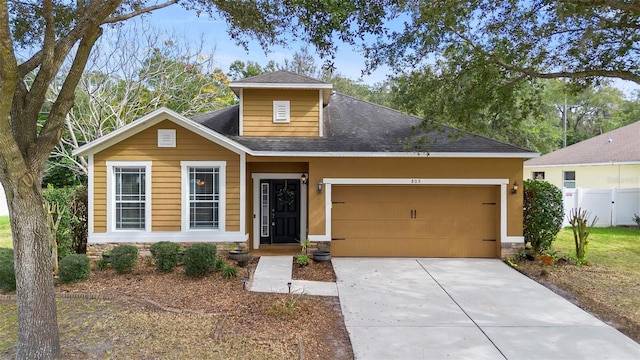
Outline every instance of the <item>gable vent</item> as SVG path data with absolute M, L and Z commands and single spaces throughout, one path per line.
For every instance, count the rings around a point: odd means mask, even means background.
M 273 101 L 273 123 L 290 123 L 290 101 Z
M 158 132 L 158 147 L 176 147 L 176 130 L 174 129 L 159 129 Z

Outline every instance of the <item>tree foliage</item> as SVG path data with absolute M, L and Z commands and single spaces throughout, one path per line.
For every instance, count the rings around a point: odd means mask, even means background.
M 545 86 L 539 81 L 534 80 L 513 82 L 495 67 L 484 63 L 475 63 L 472 60 L 451 55 L 447 61 L 441 61 L 434 65 L 393 77 L 390 81 L 390 99 L 391 107 L 422 117 L 427 120 L 421 124 L 426 129 L 434 123 L 440 123 L 542 152 L 552 151 L 557 147 L 559 134 L 557 119 L 545 117 L 542 95 Z
M 462 2 L 453 0 L 423 1 L 405 1 L 400 11 L 404 25 L 400 30 L 392 31 L 388 37 L 379 37 L 377 42 L 367 47 L 366 55 L 371 69 L 386 62 L 397 69 L 419 67 L 438 59 L 446 53 L 462 53 L 478 62 L 491 63 L 514 79 L 525 77 L 548 78 L 568 78 L 587 81 L 592 81 L 604 78 L 619 78 L 640 83 L 640 65 L 637 60 L 640 56 L 638 24 L 640 13 L 640 3 L 625 1 L 526 0 L 511 0 Z

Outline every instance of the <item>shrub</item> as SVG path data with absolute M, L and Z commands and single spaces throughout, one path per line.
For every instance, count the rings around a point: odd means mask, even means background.
M 229 278 L 236 277 L 238 272 L 238 267 L 234 265 L 224 265 L 224 266 L 221 271 L 224 278 Z
M 70 230 L 69 232 L 71 215 L 69 209 L 69 200 L 72 195 L 73 189 L 69 188 L 54 188 L 50 184 L 42 193 L 43 197 L 47 203 L 54 207 L 57 206 L 64 211 L 61 216 L 59 225 L 56 232 L 57 247 L 59 260 L 74 252 L 72 248 L 72 243 L 73 241 Z
M 59 279 L 64 283 L 68 283 L 78 281 L 82 281 L 88 279 L 90 272 L 90 265 L 89 258 L 84 254 L 71 254 L 61 259 L 59 266 Z
M 222 271 L 222 270 L 226 265 L 226 264 L 225 260 L 221 257 L 217 257 L 214 264 L 214 269 L 218 271 Z
M 95 261 L 95 268 L 98 270 L 103 270 L 107 269 L 109 265 L 109 261 L 108 261 L 104 259 L 99 259 Z
M 633 220 L 637 225 L 639 229 L 640 227 L 640 217 L 639 215 L 634 213 Z
M 532 248 L 536 253 L 540 253 L 550 248 L 557 234 L 561 229 L 564 213 L 562 194 L 561 190 L 556 186 L 545 181 L 535 180 L 526 180 L 524 183 L 524 226 L 523 230 L 526 243 L 530 243 Z
M 72 249 L 77 253 L 86 253 L 86 249 L 88 230 L 88 192 L 85 186 L 80 185 L 74 188 L 71 198 L 69 199 L 70 227 L 72 242 Z
M 156 269 L 161 272 L 164 273 L 173 271 L 179 260 L 179 256 L 180 246 L 175 243 L 163 241 L 153 244 L 150 248 L 151 253 L 154 259 L 155 259 Z
M 198 243 L 190 246 L 185 252 L 183 260 L 185 274 L 188 276 L 201 276 L 212 272 L 215 270 L 216 254 L 217 249 L 215 245 L 206 243 Z
M 308 255 L 298 255 L 296 258 L 296 260 L 297 264 L 304 267 L 305 266 L 309 265 L 310 259 Z
M 16 291 L 16 283 L 14 263 L 14 254 L 12 249 L 6 248 L 0 248 L 0 289 L 1 289 L 7 292 Z
M 116 270 L 120 274 L 131 273 L 135 265 L 136 261 L 138 257 L 138 250 L 136 246 L 130 245 L 120 245 L 112 250 L 110 258 L 112 268 Z

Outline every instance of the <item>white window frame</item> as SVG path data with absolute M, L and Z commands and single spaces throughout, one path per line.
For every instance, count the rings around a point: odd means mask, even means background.
M 274 100 L 273 103 L 273 123 L 290 123 L 290 101 L 286 100 Z M 285 113 L 285 117 L 284 118 L 278 117 L 278 109 L 284 106 Z
M 182 193 L 181 200 L 182 216 L 181 223 L 183 232 L 198 232 L 207 231 L 224 232 L 226 225 L 226 161 L 181 161 L 181 175 Z M 190 189 L 189 184 L 189 169 L 194 167 L 211 168 L 219 168 L 219 194 L 220 198 L 219 202 L 218 223 L 218 228 L 208 228 L 190 229 L 190 214 L 189 193 Z
M 532 177 L 531 177 L 533 180 L 545 180 L 546 175 L 545 172 L 546 171 L 533 171 L 532 173 Z M 540 179 L 537 176 L 537 174 L 542 174 L 542 178 Z
M 152 228 L 151 204 L 152 192 L 152 162 L 148 161 L 106 161 L 107 173 L 107 232 L 150 232 Z M 116 229 L 116 200 L 116 192 L 115 169 L 118 168 L 136 167 L 145 168 L 145 229 Z
M 566 188 L 572 188 L 570 189 L 576 188 L 576 172 L 573 170 L 569 171 L 564 171 L 562 172 L 563 176 L 563 187 Z M 566 178 L 566 174 L 569 172 L 573 172 L 574 176 L 574 179 L 572 180 L 567 180 Z M 574 183 L 572 187 L 568 187 L 566 186 L 568 182 L 570 183 Z

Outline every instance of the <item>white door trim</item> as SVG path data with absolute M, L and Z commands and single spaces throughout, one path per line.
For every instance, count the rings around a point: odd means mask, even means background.
M 259 220 L 260 208 L 260 180 L 281 179 L 300 179 L 301 173 L 252 173 L 253 187 L 253 249 L 259 249 L 260 243 L 260 224 Z M 300 194 L 301 198 L 300 207 L 300 239 L 303 240 L 307 238 L 307 195 L 308 185 L 300 184 Z

